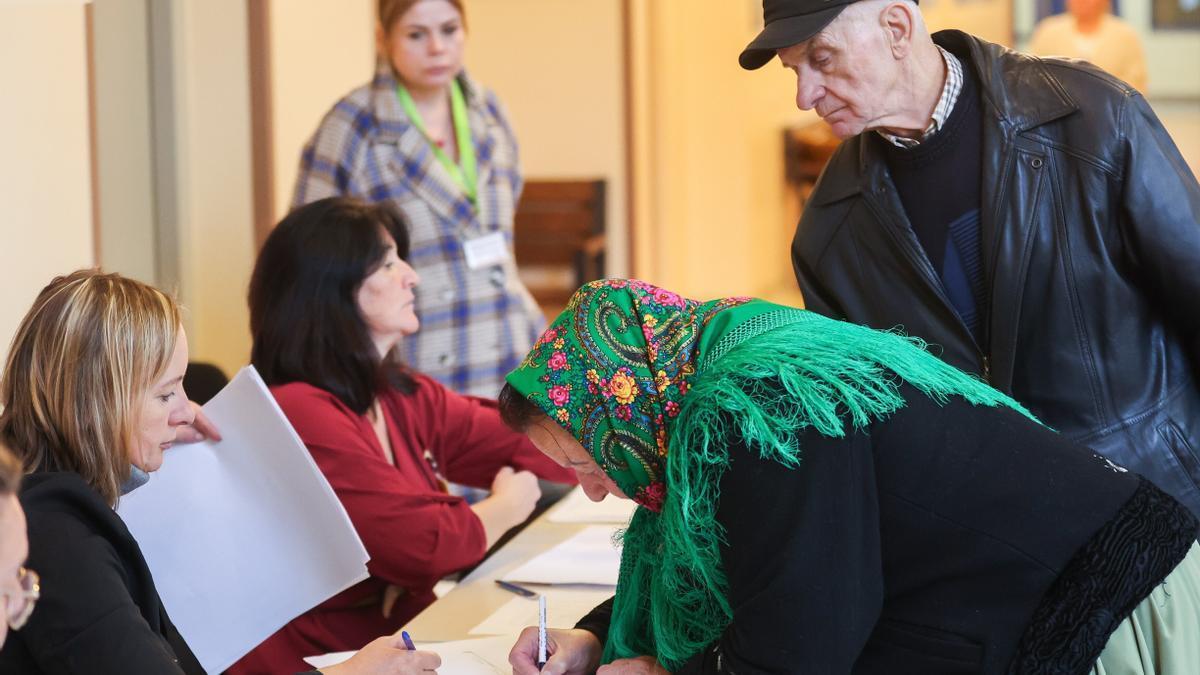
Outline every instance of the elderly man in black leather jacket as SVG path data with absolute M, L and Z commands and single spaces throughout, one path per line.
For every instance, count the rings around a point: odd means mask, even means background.
M 797 106 L 818 112 L 843 139 L 805 207 L 792 247 L 794 269 L 809 310 L 879 328 L 898 327 L 931 343 L 947 362 L 979 375 L 1025 404 L 1050 426 L 1148 478 L 1200 515 L 1200 186 L 1147 102 L 1132 87 L 1083 62 L 1030 57 L 954 30 L 928 34 L 917 5 L 909 0 L 764 0 L 765 28 L 740 57 L 742 66 L 753 70 L 776 56 L 797 75 Z

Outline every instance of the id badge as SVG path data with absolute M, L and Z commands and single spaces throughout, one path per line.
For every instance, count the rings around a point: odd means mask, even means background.
M 463 249 L 468 267 L 473 270 L 504 263 L 509 255 L 504 236 L 502 232 L 494 232 L 490 234 L 470 239 L 463 242 Z

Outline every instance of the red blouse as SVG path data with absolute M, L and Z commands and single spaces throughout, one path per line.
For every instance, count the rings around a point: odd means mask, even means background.
M 439 479 L 488 489 L 496 472 L 507 465 L 558 482 L 575 483 L 575 475 L 542 455 L 523 435 L 512 432 L 501 422 L 494 401 L 459 395 L 424 375 L 414 374 L 417 389 L 411 394 L 388 391 L 380 400 L 396 463 L 390 465 L 367 416 L 354 413 L 332 394 L 299 381 L 271 388 L 273 394 L 346 509 L 371 558 L 367 565 L 370 577 L 291 621 L 230 668 L 230 675 L 308 671 L 301 657 L 359 648 L 376 637 L 394 632 L 436 599 L 431 588 L 440 578 L 481 561 L 487 542 L 482 524 L 462 498 L 445 493 Z M 381 597 L 388 584 L 404 589 L 387 619 L 381 613 Z

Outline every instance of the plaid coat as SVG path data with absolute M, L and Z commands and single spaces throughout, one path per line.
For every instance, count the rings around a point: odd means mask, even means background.
M 348 195 L 374 202 L 386 201 L 402 214 L 409 227 L 411 250 L 409 261 L 422 277 L 415 294 L 421 329 L 402 344 L 407 363 L 461 393 L 495 397 L 507 372 L 516 367 L 543 328 L 546 320 L 518 277 L 512 250 L 513 219 L 522 186 L 516 140 L 495 95 L 460 75 L 478 161 L 478 198 L 476 207 L 438 161 L 426 139 L 406 115 L 396 97 L 396 82 L 388 64 L 382 64 L 371 84 L 354 90 L 334 105 L 303 150 L 293 202 L 296 206 L 330 196 Z M 462 242 L 494 232 L 502 232 L 510 254 L 502 263 L 473 270 L 466 265 Z

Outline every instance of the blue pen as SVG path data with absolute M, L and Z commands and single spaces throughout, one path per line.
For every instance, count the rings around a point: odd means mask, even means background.
M 402 631 L 401 636 L 405 645 L 407 650 L 413 651 L 417 650 L 412 640 L 407 631 Z
M 526 598 L 532 598 L 537 597 L 537 594 L 530 590 L 516 584 L 515 584 L 498 579 L 494 582 L 502 588 L 509 591 Z

